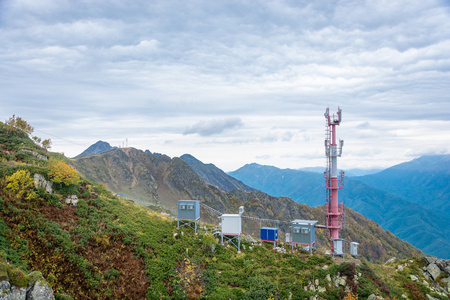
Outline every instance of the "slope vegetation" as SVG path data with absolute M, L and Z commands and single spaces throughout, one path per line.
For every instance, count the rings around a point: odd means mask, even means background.
M 58 154 L 46 153 L 20 132 L 8 132 L 0 122 L 0 244 L 0 263 L 13 265 L 22 270 L 8 273 L 12 277 L 31 271 L 40 271 L 52 287 L 57 299 L 301 299 L 313 297 L 324 299 L 364 299 L 373 294 L 385 298 L 400 299 L 404 293 L 409 298 L 430 296 L 440 297 L 436 290 L 447 276 L 434 282 L 420 274 L 419 269 L 426 265 L 421 257 L 398 261 L 404 271 L 395 271 L 392 266 L 377 266 L 365 261 L 334 259 L 317 251 L 312 255 L 299 251 L 290 252 L 288 248 L 275 252 L 270 244 L 256 245 L 243 241 L 243 252 L 239 253 L 231 244 L 219 245 L 215 237 L 208 233 L 210 226 L 202 223 L 202 230 L 197 236 L 189 229 L 178 230 L 169 219 L 144 207 L 118 197 L 102 186 L 83 177 L 79 178 L 66 163 L 68 159 Z M 286 198 L 277 199 L 260 192 L 247 193 L 235 189 L 233 194 L 217 196 L 230 206 L 245 204 L 248 211 L 256 211 L 276 217 L 280 214 L 301 214 L 306 218 L 314 216 L 316 208 L 309 210 L 307 206 L 297 204 Z M 366 230 L 367 239 L 373 239 L 379 244 L 380 258 L 389 255 L 407 255 L 415 252 L 414 248 L 385 232 L 372 221 L 373 236 Z M 33 186 L 33 174 L 41 174 L 48 182 L 52 180 L 52 191 L 48 192 L 43 188 Z M 182 172 L 187 165 L 179 159 L 166 166 L 174 172 Z M 174 189 L 187 183 L 196 183 L 197 177 L 184 181 L 174 178 L 169 181 Z M 368 221 L 362 216 L 352 212 L 354 222 L 361 225 Z M 58 160 L 64 168 L 55 173 L 51 168 L 53 160 Z M 67 195 L 76 195 L 78 199 L 76 206 L 67 204 Z M 410 283 L 409 274 L 414 274 L 429 286 L 418 282 Z M 396 242 L 406 249 L 395 248 Z M 205 189 L 205 185 L 200 185 L 197 190 Z M 385 234 L 391 238 L 383 240 Z M 61 181 L 63 174 L 68 175 Z

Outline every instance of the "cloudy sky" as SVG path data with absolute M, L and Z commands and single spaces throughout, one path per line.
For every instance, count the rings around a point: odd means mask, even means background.
M 325 108 L 335 113 L 340 106 L 344 116 L 337 135 L 346 142 L 338 165 L 343 168 L 363 168 L 386 167 L 427 154 L 450 154 L 450 5 L 448 1 L 393 1 L 361 1 L 217 0 L 152 0 L 140 1 L 110 0 L 0 0 L 0 119 L 5 120 L 14 114 L 22 117 L 35 127 L 35 135 L 53 140 L 52 150 L 73 157 L 98 140 L 108 141 L 112 146 L 124 145 L 128 138 L 128 146 L 174 156 L 189 153 L 206 163 L 212 163 L 228 172 L 252 162 L 284 168 L 297 168 L 324 165 Z

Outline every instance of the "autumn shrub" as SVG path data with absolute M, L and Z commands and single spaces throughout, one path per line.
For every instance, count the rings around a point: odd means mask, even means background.
M 405 286 L 410 293 L 411 297 L 412 300 L 425 300 L 427 299 L 425 295 L 419 291 L 419 289 L 416 283 L 414 282 L 407 282 L 406 281 Z
M 13 285 L 19 287 L 24 287 L 28 286 L 29 278 L 22 270 L 18 269 L 14 269 L 10 266 L 4 264 L 4 267 L 6 267 L 7 273 L 9 278 L 9 282 Z
M 6 190 L 16 194 L 15 195 L 19 198 L 24 198 L 28 200 L 32 200 L 36 197 L 36 193 L 32 190 L 34 187 L 34 180 L 31 176 L 29 171 L 25 170 L 19 170 L 12 175 L 6 177 L 7 184 L 6 186 Z
M 60 160 L 52 159 L 51 158 L 49 166 L 49 175 L 52 181 L 56 183 L 61 183 L 67 186 L 74 185 L 78 184 L 80 181 L 80 177 L 79 173 L 75 169 L 75 168 L 71 166 Z

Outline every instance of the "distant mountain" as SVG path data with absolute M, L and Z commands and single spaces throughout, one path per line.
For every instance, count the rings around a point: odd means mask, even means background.
M 113 147 L 108 143 L 103 141 L 99 141 L 89 147 L 87 149 L 77 156 L 75 157 L 80 157 L 89 155 L 98 154 L 112 150 L 117 148 L 118 147 Z
M 203 180 L 207 183 L 217 186 L 221 190 L 228 192 L 234 189 L 240 189 L 245 191 L 250 192 L 254 191 L 255 189 L 246 185 L 241 181 L 237 180 L 212 164 L 205 164 L 191 155 L 187 154 L 183 154 L 180 158 L 190 165 L 190 166 L 200 177 Z
M 350 169 L 344 170 L 346 176 L 351 177 L 358 176 L 362 176 L 377 173 L 383 170 L 384 169 L 360 169 L 354 168 L 356 169 Z M 324 174 L 322 173 L 326 170 L 325 169 L 324 167 L 304 167 L 306 168 L 301 168 L 298 170 L 302 171 L 320 173 Z
M 425 156 L 394 166 L 376 174 L 354 178 L 374 187 L 394 194 L 403 197 L 409 201 L 414 202 L 431 209 L 436 209 L 450 216 L 450 155 L 434 155 L 430 156 Z
M 377 222 L 384 228 L 421 249 L 426 253 L 443 258 L 450 258 L 450 218 L 448 214 L 442 214 L 438 211 L 427 209 L 417 204 L 395 195 L 372 187 L 360 181 L 347 177 L 344 181 L 344 187 L 339 193 L 339 199 L 343 201 L 346 206 Z M 326 202 L 325 182 L 322 174 L 289 169 L 279 169 L 275 167 L 255 164 L 249 164 L 229 174 L 250 186 L 274 196 L 284 196 L 292 198 L 296 202 L 314 206 L 322 205 Z
M 311 207 L 297 203 L 286 197 L 273 197 L 260 191 L 247 192 L 241 189 L 236 188 L 227 193 L 214 185 L 205 183 L 187 162 L 179 158 L 169 158 L 165 156 L 157 156 L 132 148 L 122 148 L 96 155 L 76 158 L 71 161 L 78 171 L 91 180 L 103 183 L 116 193 L 126 194 L 135 199 L 137 203 L 146 206 L 159 205 L 170 209 L 174 207 L 179 199 L 198 199 L 203 203 L 224 213 L 237 213 L 240 206 L 245 206 L 245 215 L 253 217 L 286 221 L 290 221 L 294 219 L 317 219 L 322 225 L 325 221 L 325 214 L 324 207 Z M 398 257 L 405 257 L 421 255 L 420 251 L 386 231 L 382 230 L 378 224 L 353 211 L 348 208 L 347 217 L 348 230 L 342 232 L 342 237 L 349 240 L 360 242 L 360 255 L 370 261 L 384 261 L 394 255 Z M 255 236 L 259 236 L 260 222 L 250 220 L 243 223 L 243 232 Z M 316 230 L 316 239 L 318 247 L 329 248 L 325 230 Z M 218 224 L 218 218 L 202 208 L 202 221 Z M 280 225 L 280 238 L 287 229 Z M 195 162 L 191 156 L 183 158 Z M 210 166 L 206 169 L 215 169 Z

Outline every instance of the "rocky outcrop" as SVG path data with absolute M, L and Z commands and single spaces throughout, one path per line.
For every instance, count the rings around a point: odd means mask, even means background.
M 70 205 L 77 206 L 78 198 L 76 195 L 68 195 L 66 199 L 66 204 Z
M 53 182 L 49 181 L 46 180 L 44 176 L 38 173 L 35 173 L 34 176 L 34 184 L 36 188 L 41 188 L 45 189 L 47 193 L 52 193 L 52 188 Z
M 26 149 L 22 149 L 20 150 L 19 151 L 19 152 L 26 153 L 38 159 L 39 159 L 43 160 L 48 161 L 48 158 L 45 156 L 37 152 L 30 150 Z
M 26 286 L 17 286 L 11 283 L 6 273 L 3 269 L 3 267 L 0 267 L 2 275 L 0 278 L 0 300 L 54 300 L 53 292 L 51 288 L 39 272 L 33 272 L 25 277 L 29 278 L 28 282 L 22 284 Z

